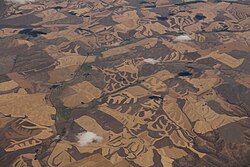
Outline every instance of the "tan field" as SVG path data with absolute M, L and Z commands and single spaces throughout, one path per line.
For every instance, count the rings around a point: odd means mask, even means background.
M 7 167 L 147 167 L 249 167 L 250 137 L 250 57 L 250 3 L 246 0 L 205 0 L 201 1 L 189 0 L 83 0 L 49 0 L 5 0 L 0 2 L 0 148 L 0 166 Z

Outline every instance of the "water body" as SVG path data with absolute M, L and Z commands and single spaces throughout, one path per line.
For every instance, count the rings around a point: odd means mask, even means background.
M 54 7 L 55 10 L 60 10 L 64 8 L 60 6 L 59 6 Z
M 168 20 L 168 17 L 159 16 L 157 17 L 156 18 L 161 21 L 165 21 Z
M 71 12 L 67 12 L 71 15 L 74 15 L 74 17 L 77 13 L 73 11 L 69 11 Z
M 159 96 L 156 96 L 152 95 L 154 96 L 150 96 L 147 98 L 152 99 L 159 100 L 159 99 L 163 100 L 163 97 Z
M 191 76 L 192 74 L 192 73 L 185 71 L 181 72 L 180 73 L 179 71 L 178 76 Z
M 20 31 L 19 34 L 24 34 L 32 37 L 36 37 L 40 35 L 47 34 L 47 33 L 39 31 L 37 31 L 30 29 L 27 29 Z
M 156 5 L 146 5 L 145 8 L 156 8 Z
M 207 17 L 202 14 L 196 14 L 195 19 L 198 20 L 202 20 L 206 18 Z

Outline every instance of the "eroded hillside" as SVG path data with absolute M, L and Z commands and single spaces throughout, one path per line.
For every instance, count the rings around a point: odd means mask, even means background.
M 0 149 L 0 165 L 19 167 L 31 166 L 70 167 L 112 167 L 124 166 L 159 167 L 247 167 L 250 163 L 250 54 L 250 7 L 246 1 L 219 1 L 157 0 L 140 1 L 136 0 L 55 0 L 45 1 L 41 1 L 18 4 L 7 4 L 7 9 L 0 19 Z

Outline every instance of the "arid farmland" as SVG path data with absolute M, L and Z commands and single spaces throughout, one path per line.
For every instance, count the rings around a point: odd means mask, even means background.
M 13 167 L 250 167 L 250 2 L 245 0 L 110 0 L 8 0 L 0 2 L 0 167 Z

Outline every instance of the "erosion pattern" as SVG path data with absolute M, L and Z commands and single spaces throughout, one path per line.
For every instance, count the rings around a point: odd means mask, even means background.
M 246 167 L 250 164 L 250 15 L 250 6 L 248 1 L 222 1 L 150 0 L 146 1 L 130 0 L 44 0 L 22 4 L 8 4 L 5 12 L 0 19 L 0 162 L 2 167 L 41 167 L 81 167 L 125 167 L 129 166 L 138 167 Z M 99 139 L 83 144 L 79 141 L 79 133 L 88 131 L 97 135 Z

